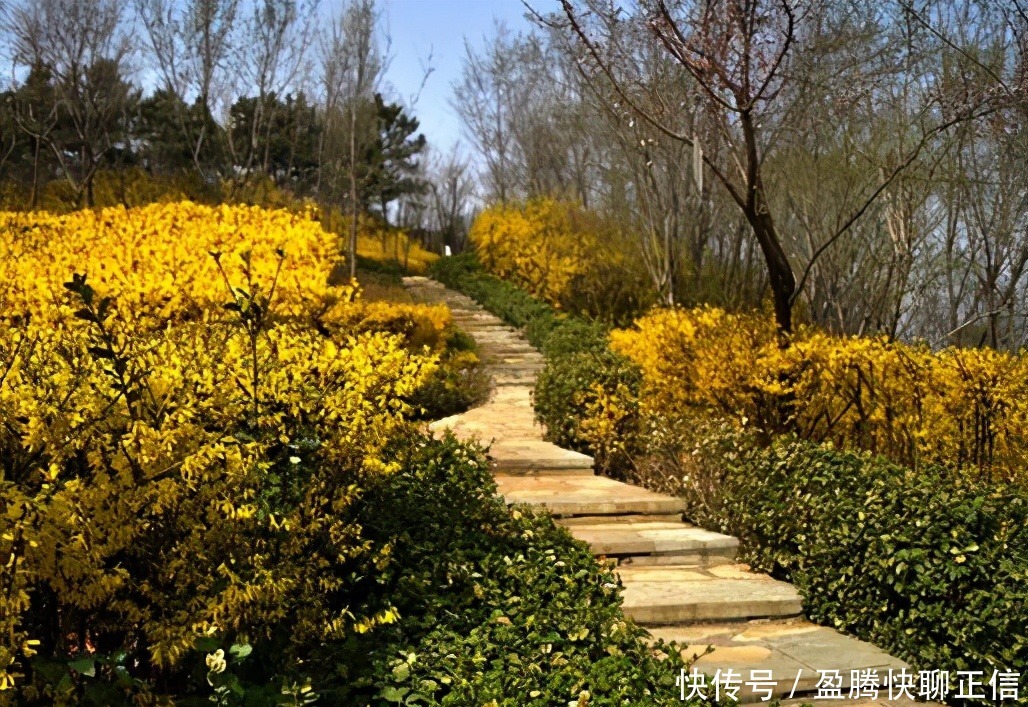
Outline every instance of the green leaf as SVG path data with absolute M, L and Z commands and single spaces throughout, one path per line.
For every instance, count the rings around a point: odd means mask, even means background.
M 95 667 L 95 658 L 91 657 L 87 657 L 77 659 L 68 663 L 70 668 L 83 675 L 90 677 L 95 677 L 96 672 Z
M 392 669 L 392 673 L 396 680 L 401 682 L 408 679 L 410 675 L 410 665 L 404 662 L 397 665 Z
M 409 691 L 409 688 L 405 687 L 396 687 L 388 686 L 379 691 L 379 697 L 389 702 L 398 703 L 398 704 L 403 702 L 404 698 Z
M 197 638 L 194 646 L 196 650 L 203 652 L 211 652 L 217 649 L 220 644 L 220 640 L 211 636 L 202 636 Z

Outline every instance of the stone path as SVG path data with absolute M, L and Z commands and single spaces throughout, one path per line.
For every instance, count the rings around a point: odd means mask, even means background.
M 544 358 L 522 336 L 469 298 L 424 277 L 406 277 L 403 282 L 416 300 L 449 305 L 455 324 L 474 338 L 492 382 L 491 396 L 481 407 L 432 423 L 433 430 L 449 428 L 461 438 L 474 438 L 488 445 L 499 492 L 509 501 L 544 505 L 575 537 L 587 542 L 596 554 L 614 560 L 624 588 L 624 611 L 655 636 L 689 646 L 683 653 L 701 655 L 695 666 L 708 674 L 731 669 L 746 682 L 756 670 L 770 670 L 776 696 L 814 696 L 821 671 L 839 671 L 843 698 L 850 697 L 850 671 L 876 671 L 883 686 L 879 699 L 843 699 L 846 705 L 910 704 L 884 701 L 888 673 L 908 666 L 873 646 L 801 619 L 801 600 L 791 585 L 751 571 L 736 561 L 738 540 L 682 522 L 681 500 L 594 475 L 591 457 L 557 447 L 543 440 L 543 429 L 535 422 L 530 395 Z M 743 701 L 760 701 L 762 696 L 743 688 Z M 709 645 L 716 650 L 703 656 Z M 801 703 L 822 703 L 808 698 Z

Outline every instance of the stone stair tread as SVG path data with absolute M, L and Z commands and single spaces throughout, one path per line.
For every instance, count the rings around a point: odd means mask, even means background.
M 593 457 L 563 448 L 542 440 L 521 440 L 497 440 L 490 446 L 489 451 L 494 471 L 505 473 L 512 473 L 545 470 L 586 470 L 589 476 L 593 476 Z
M 489 362 L 493 362 L 510 365 L 517 363 L 532 364 L 545 364 L 545 360 L 539 355 L 534 353 L 511 349 L 497 350 L 486 348 L 481 348 L 478 354 L 480 358 Z
M 733 558 L 740 542 L 736 538 L 707 530 L 681 521 L 667 520 L 633 516 L 617 516 L 613 517 L 578 517 L 562 521 L 574 537 L 588 543 L 595 553 L 603 555 L 641 555 L 715 553 Z
M 639 623 L 650 625 L 792 616 L 800 613 L 802 606 L 798 592 L 792 585 L 764 575 L 749 572 L 745 565 L 726 565 L 709 567 L 691 564 L 644 567 L 616 568 L 624 586 L 624 611 Z
M 802 618 L 790 618 L 728 623 L 707 623 L 684 626 L 663 626 L 648 628 L 652 638 L 675 642 L 683 646 L 682 655 L 688 659 L 699 655 L 694 664 L 698 671 L 712 675 L 719 670 L 723 673 L 730 669 L 741 675 L 744 682 L 750 679 L 751 671 L 770 670 L 774 685 L 773 694 L 780 697 L 816 694 L 821 671 L 839 671 L 843 688 L 842 694 L 847 705 L 859 703 L 856 695 L 849 700 L 851 670 L 875 670 L 882 686 L 878 701 L 888 697 L 888 670 L 910 669 L 906 663 L 869 644 L 826 627 L 814 624 Z M 743 701 L 760 701 L 765 693 L 756 694 L 744 685 L 740 695 Z M 876 700 L 867 698 L 865 704 L 878 704 Z M 713 646 L 714 652 L 704 655 L 708 646 Z M 911 704 L 893 700 L 890 705 Z M 795 703 L 810 702 L 807 698 Z
M 506 498 L 508 503 L 519 502 L 544 505 L 554 515 L 608 515 L 639 514 L 663 514 L 682 513 L 682 502 L 678 499 L 595 475 L 525 476 L 498 474 L 496 478 L 499 493 Z

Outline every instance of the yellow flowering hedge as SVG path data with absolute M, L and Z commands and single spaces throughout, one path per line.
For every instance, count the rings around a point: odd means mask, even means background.
M 409 429 L 407 400 L 435 369 L 440 339 L 449 314 L 437 308 L 390 308 L 361 302 L 354 287 L 327 285 L 338 256 L 334 237 L 305 215 L 243 206 L 206 207 L 186 202 L 55 215 L 0 213 L 0 504 L 0 688 L 16 698 L 74 703 L 84 677 L 105 670 L 144 696 L 156 685 L 174 685 L 201 639 L 228 647 L 273 637 L 285 643 L 284 656 L 296 658 L 298 647 L 362 632 L 396 617 L 388 605 L 363 609 L 350 604 L 354 578 L 369 577 L 388 557 L 389 547 L 372 547 L 346 515 L 368 479 L 395 470 L 384 449 Z
M 838 337 L 809 328 L 799 331 L 788 348 L 780 347 L 772 321 L 765 316 L 732 314 L 710 307 L 690 310 L 664 308 L 639 319 L 634 328 L 611 333 L 611 346 L 640 366 L 643 376 L 641 403 L 643 414 L 685 420 L 692 413 L 712 410 L 773 434 L 793 432 L 806 439 L 823 440 L 880 453 L 904 464 L 940 463 L 999 478 L 1023 477 L 1028 459 L 1028 357 L 989 350 L 948 348 L 934 353 L 925 346 L 903 344 L 880 337 Z
M 439 259 L 439 255 L 426 250 L 402 229 L 385 225 L 377 218 L 362 214 L 358 219 L 358 230 L 357 253 L 358 257 L 385 266 L 392 264 L 400 266 L 406 271 L 416 274 L 424 274 L 430 265 Z M 335 234 L 344 251 L 350 231 L 351 218 L 336 207 L 317 209 L 319 221 L 325 229 Z
M 521 204 L 496 204 L 482 211 L 472 223 L 469 237 L 485 269 L 501 278 L 509 280 L 557 308 L 618 320 L 628 312 L 636 311 L 647 297 L 644 272 L 640 271 L 637 263 L 618 247 L 625 239 L 616 237 L 611 224 L 579 206 L 549 198 L 536 198 Z

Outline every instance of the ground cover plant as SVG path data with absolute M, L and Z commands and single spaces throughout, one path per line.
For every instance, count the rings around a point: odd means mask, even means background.
M 451 439 L 440 440 L 419 439 L 396 448 L 404 470 L 369 488 L 365 514 L 357 518 L 367 538 L 391 542 L 391 563 L 379 576 L 402 619 L 339 644 L 325 663 L 325 697 L 333 704 L 379 703 L 469 705 L 643 705 L 682 704 L 674 679 L 689 666 L 674 647 L 658 643 L 651 650 L 641 641 L 644 631 L 623 616 L 620 606 L 620 588 L 611 568 L 598 566 L 588 547 L 557 526 L 547 515 L 523 506 L 508 509 L 494 494 L 494 486 L 484 455 Z
M 793 581 L 803 596 L 805 612 L 813 619 L 868 640 L 909 662 L 916 670 L 982 670 L 990 680 L 994 671 L 1020 673 L 1020 695 L 1028 688 L 1028 496 L 1020 485 L 969 479 L 942 466 L 914 470 L 866 453 L 849 452 L 795 439 L 784 439 L 762 446 L 751 432 L 740 433 L 725 425 L 714 425 L 698 436 L 676 485 L 688 504 L 687 514 L 699 523 L 740 537 L 742 557 L 756 569 Z

